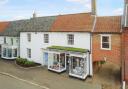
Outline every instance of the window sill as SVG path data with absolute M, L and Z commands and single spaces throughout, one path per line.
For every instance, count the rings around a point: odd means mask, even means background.
M 101 50 L 111 51 L 111 48 L 101 48 Z

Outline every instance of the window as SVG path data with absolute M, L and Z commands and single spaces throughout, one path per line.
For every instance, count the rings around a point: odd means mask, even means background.
M 7 52 L 5 47 L 4 49 L 3 47 L 3 57 L 6 57 L 6 52 Z
M 32 41 L 31 40 L 31 34 L 29 33 L 27 34 L 28 42 Z
M 111 48 L 111 40 L 110 35 L 101 35 L 101 49 L 110 50 Z
M 11 45 L 13 45 L 13 38 L 11 38 Z
M 70 45 L 74 45 L 74 35 L 72 34 L 68 34 L 68 44 Z
M 28 48 L 27 51 L 27 57 L 30 58 L 31 58 L 31 49 Z
M 6 44 L 6 37 L 4 37 L 4 44 Z
M 16 57 L 17 57 L 17 48 L 13 49 L 13 56 Z
M 48 34 L 44 34 L 44 43 L 49 43 L 49 35 Z

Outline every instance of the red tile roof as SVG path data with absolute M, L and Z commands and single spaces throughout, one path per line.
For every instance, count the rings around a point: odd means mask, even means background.
M 94 16 L 91 15 L 91 13 L 78 13 L 80 14 L 75 14 L 63 15 L 59 15 L 53 24 L 51 28 L 51 31 L 56 32 L 91 32 L 91 31 L 93 27 L 94 20 Z
M 0 22 L 0 32 L 4 32 L 2 31 L 6 30 L 7 26 L 8 28 L 9 22 Z
M 121 30 L 121 16 L 107 16 L 103 17 L 97 17 L 96 24 L 94 31 L 95 32 L 120 32 Z

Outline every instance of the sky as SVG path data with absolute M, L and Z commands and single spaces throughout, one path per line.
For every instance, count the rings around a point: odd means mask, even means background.
M 79 13 L 90 12 L 91 10 L 91 0 L 0 0 L 0 21 L 9 21 L 23 19 L 28 19 L 32 17 L 33 12 L 36 12 L 37 16 L 41 17 L 42 16 L 48 16 L 55 15 L 66 14 Z M 109 16 L 118 15 L 122 15 L 123 11 L 124 4 L 124 0 L 96 0 L 97 8 L 97 15 L 100 16 Z

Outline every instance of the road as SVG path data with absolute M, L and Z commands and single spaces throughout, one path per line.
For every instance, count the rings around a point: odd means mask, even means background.
M 45 89 L 40 87 L 39 87 L 32 84 L 30 84 L 26 82 L 21 81 L 11 77 L 4 75 L 0 75 L 0 89 Z

